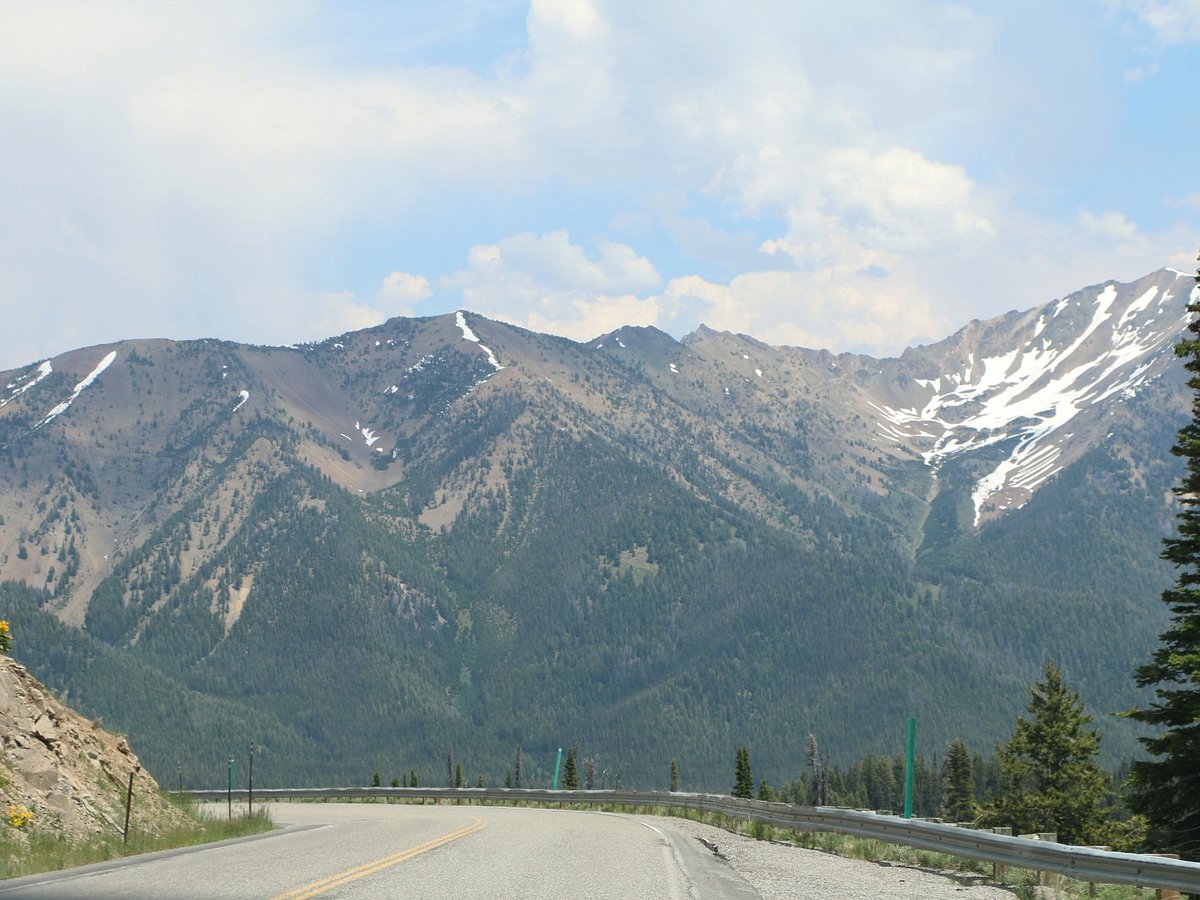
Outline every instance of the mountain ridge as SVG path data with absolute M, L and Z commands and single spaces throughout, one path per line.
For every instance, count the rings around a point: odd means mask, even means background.
M 96 712 L 138 723 L 149 766 L 192 752 L 130 705 L 149 685 L 121 693 L 61 659 L 99 658 L 137 683 L 155 671 L 195 709 L 238 708 L 270 729 L 310 776 L 343 774 L 390 746 L 431 761 L 469 732 L 491 774 L 513 746 L 561 745 L 564 730 L 638 771 L 672 752 L 693 771 L 713 770 L 738 735 L 760 735 L 765 765 L 791 764 L 781 712 L 799 697 L 798 719 L 835 753 L 878 746 L 918 700 L 932 735 L 994 741 L 1048 654 L 1102 704 L 1121 709 L 1136 699 L 1128 675 L 1163 624 L 1157 596 L 1169 574 L 1156 549 L 1172 522 L 1170 441 L 1189 410 L 1185 381 L 1170 348 L 1186 320 L 1181 274 L 1162 269 L 1125 286 L 1111 280 L 1028 310 L 969 324 L 949 337 L 887 359 L 779 346 L 703 327 L 677 341 L 658 329 L 625 327 L 582 344 L 462 312 L 384 324 L 295 347 L 143 340 L 97 345 L 0 374 L 0 595 L 55 645 L 28 661 L 55 683 L 97 703 Z M 322 746 L 359 720 L 346 695 L 377 711 L 402 697 L 399 719 L 339 762 Z M 1132 750 L 1129 724 L 1104 723 L 1117 753 Z M 981 706 L 996 710 L 986 723 L 968 719 Z

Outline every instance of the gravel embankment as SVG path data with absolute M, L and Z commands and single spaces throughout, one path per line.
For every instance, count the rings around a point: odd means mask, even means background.
M 669 817 L 647 816 L 640 817 L 663 828 L 714 844 L 733 867 L 765 900 L 796 900 L 800 898 L 819 898 L 823 900 L 982 900 L 1014 900 L 1014 892 L 999 887 L 983 885 L 966 886 L 950 878 L 910 867 L 849 859 L 783 844 L 756 840 L 689 820 Z

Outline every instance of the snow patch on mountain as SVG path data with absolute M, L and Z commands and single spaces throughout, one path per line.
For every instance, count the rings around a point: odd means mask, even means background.
M 52 373 L 53 369 L 50 361 L 46 360 L 39 365 L 36 371 L 36 377 L 22 384 L 21 382 L 30 377 L 28 374 L 20 377 L 4 387 L 13 392 L 6 398 L 0 399 L 0 409 L 12 400 L 26 392 Z
M 1190 317 L 1163 316 L 1175 295 L 1154 285 L 1118 309 L 1118 288 L 1110 283 L 1091 299 L 1091 314 L 1081 328 L 1056 321 L 1073 305 L 1083 306 L 1087 300 L 1067 298 L 1040 313 L 1026 341 L 1018 341 L 1014 350 L 977 359 L 970 351 L 964 367 L 931 379 L 913 379 L 919 402 L 902 408 L 871 402 L 879 413 L 878 430 L 883 437 L 916 446 L 934 470 L 950 458 L 996 444 L 1016 442 L 1005 458 L 975 484 L 972 493 L 976 526 L 981 521 L 988 501 L 994 498 L 1001 507 L 1021 506 L 1041 484 L 1062 469 L 1063 427 L 1088 407 L 1112 397 L 1128 398 L 1153 375 L 1153 363 L 1169 351 Z M 1200 296 L 1200 286 L 1190 293 L 1193 300 Z M 1055 327 L 1055 341 L 1045 333 Z
M 481 343 L 480 339 L 468 325 L 463 310 L 456 312 L 456 324 L 460 329 L 465 340 L 475 343 L 484 351 L 488 359 L 494 370 L 499 371 L 505 368 L 498 361 L 493 352 L 486 346 Z
M 248 400 L 250 395 L 249 391 L 244 389 L 239 392 L 239 401 L 230 412 L 237 412 Z
M 81 393 L 95 381 L 101 373 L 107 369 L 116 358 L 116 351 L 110 351 L 85 378 L 76 385 L 71 396 L 66 400 L 57 405 L 39 422 L 35 425 L 34 429 L 41 428 L 60 415 L 79 397 Z

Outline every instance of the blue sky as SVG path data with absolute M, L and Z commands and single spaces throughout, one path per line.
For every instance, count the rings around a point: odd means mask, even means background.
M 400 315 L 432 315 L 460 308 L 583 341 L 624 324 L 655 325 L 679 337 L 702 323 L 774 342 L 885 354 L 948 334 L 970 319 L 1036 305 L 1107 278 L 1130 280 L 1166 264 L 1190 269 L 1200 237 L 1200 0 L 1059 0 L 1055 2 L 738 2 L 641 3 L 582 0 L 317 3 L 310 0 L 0 3 L 0 369 L 20 366 L 72 348 L 131 337 L 217 337 L 261 344 L 322 338 Z

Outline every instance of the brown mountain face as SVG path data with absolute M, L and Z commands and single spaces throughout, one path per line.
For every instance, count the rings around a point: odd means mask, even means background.
M 1105 284 L 1037 309 L 971 324 L 947 340 L 885 360 L 766 345 L 746 336 L 702 329 L 679 342 L 653 329 L 626 328 L 582 345 L 465 314 L 405 320 L 291 349 L 254 347 L 215 341 L 132 341 L 80 350 L 0 376 L 0 562 L 5 577 L 49 592 L 61 619 L 81 624 L 92 592 L 120 560 L 142 552 L 149 536 L 187 507 L 187 523 L 140 564 L 148 572 L 170 551 L 178 581 L 185 581 L 237 534 L 258 494 L 274 477 L 298 464 L 312 467 L 357 496 L 397 487 L 407 507 L 402 527 L 448 531 L 464 511 L 494 500 L 503 510 L 499 528 L 512 528 L 514 478 L 537 471 L 554 446 L 591 435 L 656 468 L 707 502 L 728 504 L 801 536 L 812 526 L 788 512 L 791 492 L 824 497 L 852 513 L 868 498 L 915 551 L 929 504 L 941 489 L 935 474 L 948 460 L 987 457 L 972 485 L 972 527 L 1024 504 L 1045 480 L 1102 442 L 1122 403 L 1161 377 L 1179 380 L 1171 348 L 1183 325 L 1191 281 L 1166 269 L 1130 285 Z M 214 598 L 232 624 L 253 583 L 248 574 L 232 598 Z
M 444 760 L 447 745 L 468 742 L 493 783 L 517 744 L 533 752 L 578 737 L 645 786 L 664 758 L 715 778 L 738 743 L 753 735 L 757 757 L 793 778 L 795 734 L 813 731 L 833 753 L 891 752 L 892 725 L 917 712 L 932 742 L 963 736 L 982 751 L 1003 735 L 1048 656 L 1105 712 L 1137 702 L 1129 673 L 1150 651 L 1164 618 L 1158 595 L 1169 580 L 1158 546 L 1173 524 L 1177 463 L 1168 451 L 1191 401 L 1173 345 L 1186 323 L 1191 276 L 1163 269 L 1132 284 L 1103 283 L 1036 308 L 970 324 L 945 340 L 886 359 L 785 347 L 703 328 L 679 341 L 653 328 L 624 328 L 583 345 L 463 313 L 403 320 L 297 347 L 256 347 L 217 341 L 129 341 L 74 351 L 0 375 L 0 611 L 33 635 L 25 660 L 42 679 L 129 730 L 153 767 L 181 764 L 198 780 L 231 747 L 262 740 L 293 778 L 359 777 L 386 759 Z M 1121 754 L 1136 746 L 1129 724 L 1097 716 Z

